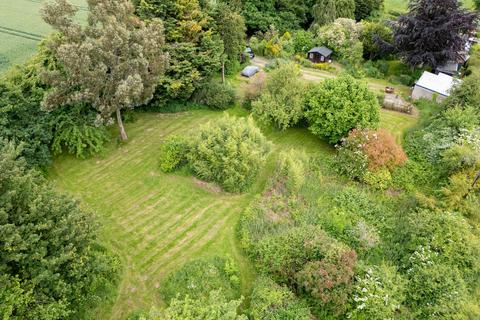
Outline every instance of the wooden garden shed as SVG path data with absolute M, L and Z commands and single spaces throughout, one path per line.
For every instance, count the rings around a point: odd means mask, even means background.
M 316 63 L 324 63 L 330 61 L 333 52 L 331 49 L 321 46 L 323 47 L 316 47 L 310 50 L 307 57 L 311 62 Z

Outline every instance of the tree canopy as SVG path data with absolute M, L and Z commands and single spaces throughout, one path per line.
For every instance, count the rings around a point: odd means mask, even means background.
M 152 99 L 159 77 L 165 68 L 168 56 L 163 52 L 164 47 L 163 28 L 161 21 L 156 21 L 146 24 L 135 17 L 133 5 L 127 0 L 113 1 L 115 0 L 88 1 L 89 11 L 88 25 L 84 27 L 72 21 L 77 9 L 65 0 L 58 0 L 54 3 L 46 5 L 42 12 L 44 20 L 60 33 L 59 37 L 52 38 L 46 45 L 53 54 L 61 70 L 45 70 L 43 80 L 53 88 L 45 95 L 42 105 L 46 109 L 54 109 L 64 105 L 71 105 L 81 102 L 91 104 L 99 113 L 98 122 L 108 121 L 115 112 L 122 140 L 128 139 L 121 116 L 121 109 L 131 108 L 144 104 Z
M 81 209 L 78 203 L 67 196 L 56 193 L 39 174 L 26 168 L 24 159 L 20 158 L 21 149 L 4 140 L 0 140 L 0 300 L 0 316 L 4 319 L 78 319 L 78 313 L 101 298 L 101 289 L 107 287 L 116 280 L 117 262 L 96 245 L 96 226 L 91 213 Z
M 410 65 L 414 67 L 423 66 L 428 66 L 434 68 L 449 61 L 460 62 L 465 49 L 466 41 L 465 37 L 475 30 L 477 16 L 475 13 L 462 9 L 458 0 L 412 0 L 409 5 L 409 13 L 400 17 L 395 25 L 394 32 L 394 45 L 401 58 Z

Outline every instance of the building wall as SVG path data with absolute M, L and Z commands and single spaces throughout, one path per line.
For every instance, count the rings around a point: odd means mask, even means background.
M 424 98 L 424 99 L 433 100 L 434 96 L 436 97 L 436 101 L 439 102 L 445 101 L 446 97 L 434 92 L 419 86 L 415 86 L 413 91 L 412 94 L 412 99 L 414 100 L 418 100 Z

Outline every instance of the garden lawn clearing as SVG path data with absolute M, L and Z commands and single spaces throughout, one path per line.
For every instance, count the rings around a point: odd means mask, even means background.
M 123 319 L 134 310 L 149 309 L 153 305 L 164 305 L 160 298 L 158 289 L 163 278 L 184 263 L 195 258 L 216 255 L 231 256 L 237 261 L 242 277 L 242 295 L 248 295 L 254 275 L 250 265 L 240 252 L 236 244 L 235 227 L 240 214 L 263 189 L 272 172 L 278 151 L 283 149 L 296 148 L 320 155 L 329 155 L 334 149 L 313 136 L 305 129 L 294 129 L 280 132 L 264 127 L 265 136 L 273 143 L 273 149 L 266 168 L 261 172 L 256 184 L 248 193 L 239 195 L 227 194 L 200 182 L 187 173 L 162 174 L 158 164 L 160 145 L 167 136 L 187 132 L 210 120 L 214 120 L 222 116 L 222 112 L 200 110 L 175 114 L 139 114 L 137 122 L 126 125 L 130 140 L 125 144 L 112 144 L 104 157 L 80 160 L 65 156 L 55 160 L 50 177 L 60 190 L 67 192 L 82 201 L 83 205 L 97 212 L 101 226 L 101 242 L 119 255 L 123 265 L 123 270 L 117 299 L 113 305 L 106 303 L 97 313 L 97 319 Z M 238 108 L 228 111 L 232 115 L 245 116 L 247 112 Z

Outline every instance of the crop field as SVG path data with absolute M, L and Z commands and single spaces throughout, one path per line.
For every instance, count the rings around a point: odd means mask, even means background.
M 385 11 L 388 12 L 403 12 L 407 10 L 408 4 L 408 0 L 385 0 Z M 474 4 L 473 0 L 466 0 L 462 1 L 465 6 L 466 7 L 471 9 L 474 8 Z
M 47 0 L 0 0 L 0 73 L 4 72 L 9 66 L 25 62 L 30 57 L 35 53 L 38 43 L 53 30 L 43 21 L 40 14 L 40 9 Z M 70 2 L 78 7 L 78 17 L 79 21 L 85 21 L 87 13 L 84 0 L 70 0 Z

